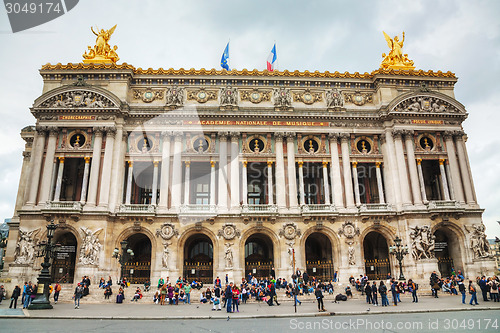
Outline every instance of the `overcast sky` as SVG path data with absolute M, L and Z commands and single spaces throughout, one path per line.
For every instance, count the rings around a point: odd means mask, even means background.
M 118 25 L 109 44 L 117 44 L 120 61 L 144 68 L 220 68 L 220 58 L 226 44 L 230 38 L 230 67 L 238 69 L 264 69 L 267 56 L 276 40 L 279 70 L 369 72 L 379 68 L 382 53 L 388 51 L 382 30 L 392 36 L 406 32 L 404 50 L 415 63 L 417 69 L 451 71 L 459 78 L 455 91 L 457 100 L 464 104 L 470 116 L 463 125 L 469 137 L 467 145 L 479 203 L 485 210 L 483 217 L 489 238 L 500 235 L 500 227 L 495 221 L 500 220 L 500 103 L 500 1 L 402 1 L 234 1 L 147 1 L 81 0 L 77 6 L 66 14 L 52 21 L 24 32 L 12 34 L 4 7 L 0 12 L 0 127 L 0 218 L 12 217 L 20 173 L 24 143 L 19 134 L 23 126 L 35 124 L 29 108 L 42 91 L 42 80 L 38 72 L 42 64 L 80 62 L 87 45 L 94 45 L 95 37 L 90 30 L 91 25 L 109 29 L 114 23 Z

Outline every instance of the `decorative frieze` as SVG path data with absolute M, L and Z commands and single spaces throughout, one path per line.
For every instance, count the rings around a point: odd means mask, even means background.
M 293 98 L 295 102 L 301 102 L 305 104 L 309 105 L 313 104 L 317 102 L 321 102 L 323 100 L 322 95 L 321 93 L 317 92 L 312 92 L 309 90 L 304 90 L 306 91 L 298 92 L 299 93 L 295 92 L 293 94 Z
M 262 103 L 260 102 L 266 101 L 270 101 L 271 99 L 271 91 L 262 90 L 256 89 L 252 89 L 254 90 L 241 90 L 240 93 L 240 99 L 243 101 L 249 101 L 255 104 Z
M 218 92 L 215 90 L 207 90 L 204 88 L 202 88 L 198 90 L 188 90 L 187 95 L 187 99 L 190 100 L 194 100 L 198 102 L 199 103 L 205 103 L 208 101 L 213 100 L 217 100 Z
M 143 89 L 134 89 L 133 91 L 133 95 L 134 99 L 139 99 L 146 103 L 150 103 L 154 101 L 155 100 L 159 100 L 163 99 L 164 95 L 164 90 L 162 89 L 158 89 L 147 88 Z

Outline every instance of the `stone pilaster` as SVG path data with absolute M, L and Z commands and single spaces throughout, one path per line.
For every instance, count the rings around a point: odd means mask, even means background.
M 444 136 L 448 158 L 451 174 L 451 184 L 448 185 L 453 188 L 457 201 L 461 203 L 465 203 L 464 192 L 462 186 L 462 182 L 460 178 L 460 173 L 457 158 L 455 147 L 453 139 L 453 132 L 445 132 Z
M 354 201 L 353 184 L 351 172 L 350 151 L 349 143 L 350 135 L 344 132 L 341 136 L 341 142 L 342 160 L 344 175 L 344 187 L 346 202 L 346 208 L 351 209 L 355 207 Z
M 275 143 L 276 165 L 276 202 L 278 210 L 282 210 L 286 209 L 286 193 L 285 195 L 286 188 L 285 181 L 284 160 L 283 143 L 283 139 L 284 133 L 275 133 Z
M 100 163 L 101 159 L 102 142 L 103 128 L 94 128 L 95 137 L 94 138 L 94 143 L 92 159 L 90 172 L 90 176 L 88 194 L 87 202 L 86 207 L 92 207 L 96 205 L 97 201 L 97 195 L 99 176 Z
M 112 169 L 114 148 L 114 144 L 116 132 L 117 132 L 115 127 L 110 127 L 105 129 L 106 133 L 106 140 L 104 156 L 103 161 L 102 172 L 100 185 L 99 198 L 99 206 L 104 208 L 108 208 L 109 201 L 110 187 L 112 175 Z
M 52 181 L 52 175 L 54 163 L 54 158 L 59 130 L 55 127 L 49 129 L 49 136 L 43 169 L 43 173 L 40 186 L 39 204 L 44 205 L 46 201 L 50 200 L 49 196 L 50 194 L 50 189 Z
M 340 167 L 340 163 L 338 151 L 338 133 L 330 133 L 329 136 L 330 145 L 331 163 L 330 172 L 331 170 L 331 178 L 333 198 L 332 203 L 338 208 L 344 208 L 342 188 L 342 184 Z
M 172 189 L 171 208 L 174 212 L 178 212 L 180 208 L 181 204 L 182 183 L 182 139 L 183 137 L 182 132 L 174 132 L 174 145 L 173 162 L 172 183 L 171 187 Z
M 218 206 L 219 212 L 227 212 L 228 208 L 228 183 L 227 160 L 227 140 L 228 132 L 218 132 L 219 140 L 219 169 L 218 171 L 219 175 L 219 179 L 218 183 L 219 187 L 218 196 Z
M 400 130 L 393 130 L 394 138 L 394 143 L 396 156 L 397 168 L 399 176 L 399 184 L 401 189 L 402 199 L 403 206 L 407 206 L 412 204 L 410 189 L 408 178 L 406 163 L 403 148 L 402 136 L 403 132 Z
M 231 145 L 230 143 L 231 150 L 231 157 L 230 166 L 231 170 L 230 189 L 230 193 L 231 211 L 235 212 L 239 209 L 240 203 L 240 183 L 239 160 L 239 142 L 240 132 L 231 132 Z
M 56 183 L 54 196 L 53 200 L 56 201 L 60 201 L 61 188 L 62 184 L 62 180 L 64 169 L 64 164 L 65 158 L 63 157 L 59 157 L 59 164 L 58 168 L 57 179 Z
M 297 178 L 296 174 L 295 159 L 295 133 L 291 132 L 286 134 L 287 148 L 287 164 L 288 186 L 288 191 L 289 205 L 292 210 L 298 208 L 297 194 L 297 184 L 296 180 Z
M 160 190 L 159 207 L 159 211 L 167 211 L 168 209 L 169 188 L 170 166 L 171 137 L 172 133 L 165 130 L 162 134 L 162 150 L 161 173 Z

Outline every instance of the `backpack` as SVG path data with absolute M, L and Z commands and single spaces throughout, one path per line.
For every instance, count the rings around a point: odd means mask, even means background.
M 498 288 L 497 283 L 495 282 L 493 282 L 491 288 L 493 290 L 497 290 Z
M 415 291 L 417 291 L 419 287 L 417 283 L 414 283 L 415 289 Z
M 347 296 L 342 294 L 338 294 L 337 296 L 336 294 L 335 301 L 347 301 Z

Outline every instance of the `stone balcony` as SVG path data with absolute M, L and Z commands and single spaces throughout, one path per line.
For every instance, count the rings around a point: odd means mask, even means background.
M 48 201 L 44 204 L 46 205 L 41 209 L 42 213 L 70 213 L 77 214 L 82 212 L 83 204 L 79 201 Z
M 156 205 L 146 204 L 121 204 L 118 210 L 117 215 L 143 215 L 154 216 L 156 212 Z
M 301 205 L 301 213 L 304 214 L 326 213 L 330 213 L 335 212 L 335 206 L 330 204 L 304 204 L 306 205 Z
M 247 204 L 242 206 L 242 211 L 241 209 L 242 214 L 246 215 L 259 214 L 277 214 L 278 210 L 276 205 L 271 205 L 263 204 L 265 205 L 253 204 Z

